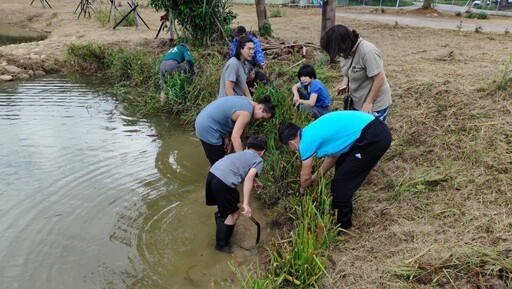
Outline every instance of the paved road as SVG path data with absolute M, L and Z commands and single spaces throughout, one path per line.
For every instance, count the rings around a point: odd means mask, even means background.
M 337 12 L 336 16 L 356 19 L 371 22 L 383 22 L 383 23 L 414 26 L 451 29 L 458 30 L 458 26 L 462 25 L 461 30 L 475 30 L 476 26 L 481 26 L 484 32 L 493 32 L 504 33 L 508 28 L 508 31 L 512 32 L 512 17 L 508 20 L 506 20 L 501 23 L 490 22 L 486 23 L 486 21 L 465 18 L 463 17 L 450 19 L 419 16 L 396 15 L 360 12 Z M 452 11 L 454 13 L 463 8 L 459 6 L 446 5 L 436 4 L 436 9 L 441 11 L 448 12 Z M 420 6 L 412 6 L 404 9 L 414 9 Z M 508 12 L 511 16 L 512 13 Z

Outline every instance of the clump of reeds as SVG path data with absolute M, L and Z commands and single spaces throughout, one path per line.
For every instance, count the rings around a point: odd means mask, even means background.
M 233 268 L 239 279 L 242 288 L 307 288 L 318 287 L 327 273 L 327 248 L 341 231 L 333 226 L 334 218 L 329 193 L 326 189 L 326 184 L 323 179 L 319 184 L 312 189 L 304 196 L 292 196 L 289 201 L 292 209 L 289 213 L 293 220 L 293 225 L 290 232 L 283 235 L 285 239 L 273 240 L 270 249 L 270 264 L 266 274 L 262 274 L 258 268 L 246 271 Z
M 490 284 L 501 284 L 503 287 L 491 287 L 494 288 L 510 288 L 512 285 L 512 249 L 499 250 L 494 248 L 482 247 L 467 247 L 453 251 L 444 258 L 437 262 L 427 261 L 425 257 L 426 251 L 398 266 L 391 268 L 391 273 L 403 280 L 409 282 L 416 282 L 422 284 L 429 285 L 463 287 L 490 288 Z

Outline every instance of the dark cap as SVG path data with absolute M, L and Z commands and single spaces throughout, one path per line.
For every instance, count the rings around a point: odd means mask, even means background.
M 264 136 L 254 135 L 250 137 L 247 142 L 247 147 L 250 149 L 254 149 L 260 151 L 267 150 L 267 140 Z
M 237 37 L 241 35 L 246 33 L 247 32 L 245 27 L 243 26 L 239 26 L 237 27 L 233 30 L 232 35 L 233 37 Z

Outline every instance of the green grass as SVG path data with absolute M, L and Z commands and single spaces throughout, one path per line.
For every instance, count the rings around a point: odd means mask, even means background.
M 281 9 L 277 8 L 279 9 L 276 9 L 270 10 L 270 18 L 284 17 L 285 15 L 285 11 Z

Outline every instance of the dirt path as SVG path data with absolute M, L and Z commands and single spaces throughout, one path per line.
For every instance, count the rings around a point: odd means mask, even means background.
M 482 31 L 504 33 L 504 31 L 512 31 L 512 17 L 498 17 L 499 19 L 491 22 L 483 20 L 470 19 L 462 17 L 453 18 L 437 17 L 429 17 L 397 15 L 393 15 L 370 13 L 360 12 L 362 13 L 352 12 L 339 12 L 336 14 L 338 18 L 349 18 L 372 22 L 381 22 L 389 24 L 393 24 L 413 26 L 460 30 L 467 31 L 475 30 L 476 27 L 480 26 Z
M 5 76 L 9 79 L 27 78 L 36 75 L 61 71 L 64 66 L 67 46 L 71 43 L 107 43 L 131 47 L 141 46 L 148 47 L 160 45 L 159 40 L 154 40 L 157 31 L 160 24 L 159 20 L 160 14 L 150 7 L 145 7 L 141 5 L 139 11 L 151 29 L 128 27 L 119 27 L 114 30 L 110 26 L 102 27 L 94 15 L 77 19 L 78 15 L 73 12 L 77 8 L 75 0 L 49 0 L 52 9 L 42 7 L 39 1 L 35 1 L 31 7 L 26 1 L 14 3 L 10 0 L 0 0 L 0 23 L 15 25 L 30 29 L 34 29 L 49 33 L 48 40 L 0 47 L 0 76 Z M 400 9 L 388 9 L 385 14 L 371 13 L 372 8 L 354 8 L 340 7 L 337 14 L 337 23 L 344 23 L 344 19 L 350 18 L 354 21 L 361 21 L 371 23 L 381 22 L 392 24 L 435 27 L 440 28 L 457 29 L 457 25 L 462 21 L 462 30 L 474 30 L 477 25 L 482 26 L 484 32 L 503 32 L 507 29 L 512 31 L 512 18 L 504 17 L 493 17 L 489 20 L 477 20 L 427 12 L 417 12 Z M 281 8 L 285 11 L 285 17 L 271 18 L 274 35 L 282 39 L 290 41 L 294 40 L 304 42 L 318 42 L 320 31 L 321 9 L 316 8 L 302 9 Z M 257 26 L 254 6 L 248 5 L 234 5 L 233 10 L 239 15 L 233 25 L 243 25 L 251 30 L 255 30 Z M 20 68 L 15 72 L 5 68 L 13 66 Z M 269 11 L 277 8 L 269 6 Z M 164 32 L 159 37 L 165 39 Z M 108 11 L 108 6 L 103 8 Z

